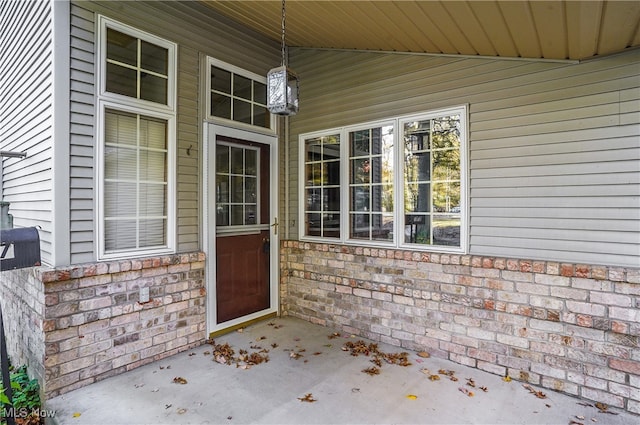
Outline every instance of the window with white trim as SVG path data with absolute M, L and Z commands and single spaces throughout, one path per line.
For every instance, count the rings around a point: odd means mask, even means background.
M 266 89 L 266 77 L 245 70 L 214 58 L 208 57 L 207 62 L 207 115 L 209 119 L 215 119 L 232 122 L 237 125 L 273 130 L 274 121 L 267 108 Z
M 301 209 L 299 218 L 301 239 L 351 243 L 376 246 L 464 251 L 466 244 L 466 168 L 466 144 L 467 108 L 461 107 L 395 118 L 378 122 L 300 135 L 300 181 L 305 183 L 300 188 Z
M 98 72 L 100 86 L 98 93 L 98 152 L 97 159 L 98 181 L 98 257 L 102 259 L 169 253 L 174 251 L 175 212 L 175 100 L 177 46 L 173 43 L 104 17 L 100 15 L 98 30 L 99 61 Z

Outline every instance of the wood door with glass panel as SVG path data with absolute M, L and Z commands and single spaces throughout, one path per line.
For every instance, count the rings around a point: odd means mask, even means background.
M 269 173 L 270 146 L 264 144 L 219 136 L 216 140 L 216 200 L 216 301 L 217 323 L 222 323 L 270 308 L 269 256 L 269 204 L 270 200 Z

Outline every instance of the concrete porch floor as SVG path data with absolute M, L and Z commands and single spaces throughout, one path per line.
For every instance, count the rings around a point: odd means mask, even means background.
M 383 362 L 379 375 L 368 375 L 361 370 L 374 366 L 371 356 L 353 356 L 342 348 L 347 342 L 370 341 L 341 333 L 334 338 L 335 330 L 312 324 L 298 319 L 285 317 L 261 322 L 215 339 L 216 344 L 228 344 L 238 353 L 241 348 L 253 353 L 263 349 L 268 350 L 269 361 L 246 369 L 213 361 L 213 345 L 204 345 L 49 400 L 45 407 L 56 412 L 52 423 L 57 425 L 158 424 L 371 424 L 534 424 L 633 424 L 640 423 L 640 417 L 610 407 L 607 414 L 594 407 L 594 403 L 540 388 L 526 389 L 520 381 L 505 382 L 501 377 L 436 358 L 423 358 L 409 351 L 410 366 L 405 367 Z M 430 380 L 425 368 L 434 376 L 441 369 L 455 371 L 456 382 L 443 375 L 437 380 Z M 377 349 L 388 354 L 406 351 L 380 342 Z M 541 390 L 547 398 L 538 398 L 531 392 Z M 173 383 L 176 377 L 185 378 L 186 384 Z M 308 393 L 316 402 L 301 401 Z M 475 382 L 475 388 L 468 385 L 470 378 Z M 465 391 L 474 392 L 471 397 Z

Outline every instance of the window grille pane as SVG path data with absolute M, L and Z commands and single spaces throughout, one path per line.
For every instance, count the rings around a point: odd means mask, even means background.
M 167 178 L 166 159 L 166 154 L 163 152 L 140 150 L 139 152 L 140 164 L 139 177 L 141 181 L 165 182 Z
M 107 28 L 107 50 L 106 55 L 108 59 L 133 66 L 136 66 L 137 62 L 137 43 L 138 39 L 110 28 Z
M 105 222 L 105 247 L 106 251 L 133 249 L 137 248 L 137 241 L 136 239 L 137 233 L 135 220 L 110 220 Z
M 140 67 L 145 70 L 167 76 L 168 72 L 168 49 L 155 45 L 145 41 L 141 41 L 141 62 Z
M 139 232 L 140 236 L 139 245 L 143 247 L 148 246 L 161 246 L 166 245 L 166 219 L 156 219 L 154 220 L 140 220 L 139 226 L 140 230 Z
M 167 128 L 166 121 L 160 120 L 154 120 L 153 118 L 149 118 L 140 122 L 140 145 L 146 147 L 157 149 L 165 149 L 165 142 L 167 135 Z
M 211 93 L 211 112 L 212 116 L 214 116 L 227 119 L 231 119 L 231 98 L 226 96 L 215 93 Z
M 254 104 L 253 107 L 253 125 L 265 128 L 270 128 L 270 115 L 266 107 L 261 106 Z
M 116 217 L 123 216 L 130 217 L 135 216 L 137 203 L 136 188 L 135 183 L 117 182 L 112 182 L 108 181 L 104 183 L 105 191 L 105 195 L 104 199 L 105 205 L 105 217 Z
M 233 93 L 234 97 L 238 97 L 247 100 L 252 101 L 252 81 L 248 78 L 235 74 L 234 75 L 233 81 L 234 88 Z
M 140 99 L 147 100 L 152 102 L 166 104 L 167 102 L 167 89 L 168 79 L 143 72 L 140 72 Z
M 266 105 L 267 101 L 266 90 L 266 85 L 262 83 L 255 81 L 253 81 L 254 92 L 254 98 L 253 100 L 257 103 L 262 105 Z
M 211 89 L 217 91 L 230 95 L 231 95 L 231 72 L 225 70 L 218 67 L 212 66 L 211 69 Z
M 106 91 L 131 97 L 137 98 L 137 70 L 110 63 L 106 64 Z
M 121 147 L 105 146 L 105 179 L 115 179 L 132 180 L 136 178 L 136 171 L 137 155 L 135 149 Z
M 233 120 L 239 122 L 243 122 L 251 125 L 252 112 L 251 111 L 251 103 L 237 99 L 234 99 L 233 104 Z

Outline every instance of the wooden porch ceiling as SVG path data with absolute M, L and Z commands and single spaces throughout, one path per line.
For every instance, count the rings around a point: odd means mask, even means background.
M 438 1 L 434 0 L 412 1 L 334 1 L 288 0 L 286 4 L 286 44 L 292 47 L 384 51 L 417 53 L 559 60 L 581 60 L 612 54 L 640 46 L 640 1 Z M 281 38 L 281 0 L 246 1 L 200 0 L 221 14 L 278 42 Z

